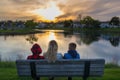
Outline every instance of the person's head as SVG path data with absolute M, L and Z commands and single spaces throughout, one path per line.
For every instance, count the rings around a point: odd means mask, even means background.
M 31 49 L 31 50 L 34 56 L 35 53 L 36 54 L 41 54 L 42 52 L 42 50 L 40 46 L 36 43 L 36 44 L 33 45 Z
M 45 57 L 50 61 L 55 61 L 56 59 L 56 57 L 58 49 L 58 45 L 56 41 L 55 40 L 51 40 L 49 43 L 47 52 L 45 53 Z
M 69 50 L 76 50 L 76 46 L 78 46 L 74 43 L 69 43 Z

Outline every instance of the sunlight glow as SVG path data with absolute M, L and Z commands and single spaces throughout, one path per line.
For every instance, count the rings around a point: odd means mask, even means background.
M 49 38 L 48 36 L 49 42 L 51 40 L 55 40 L 56 39 L 55 34 L 54 32 L 49 32 Z
M 44 9 L 37 9 L 33 11 L 33 13 L 38 15 L 42 17 L 43 17 L 44 20 L 55 20 L 55 17 L 59 16 L 59 15 L 63 13 L 59 10 L 59 9 L 54 2 L 50 2 L 50 7 L 48 7 Z

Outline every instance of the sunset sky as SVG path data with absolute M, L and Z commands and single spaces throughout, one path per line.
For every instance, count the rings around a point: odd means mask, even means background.
M 29 19 L 42 20 L 53 20 L 51 21 L 57 20 L 76 19 L 80 13 L 83 16 L 91 16 L 96 19 L 103 21 L 109 20 L 110 19 L 114 16 L 116 16 L 120 17 L 120 0 L 1 0 L 0 3 L 0 20 L 25 20 Z

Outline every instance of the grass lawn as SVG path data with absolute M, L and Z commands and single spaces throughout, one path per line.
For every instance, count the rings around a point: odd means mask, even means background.
M 27 34 L 34 33 L 38 33 L 40 31 L 36 31 L 33 29 L 29 29 L 25 28 L 27 29 L 14 30 L 0 30 L 0 34 L 4 35 L 8 34 L 6 35 L 10 35 L 10 34 L 12 35 L 15 34 L 13 35 L 18 34 Z
M 0 68 L 0 80 L 33 80 L 29 77 L 21 77 L 23 78 L 19 77 L 18 76 L 15 68 Z M 109 69 L 105 69 L 105 72 L 103 77 L 93 78 L 88 78 L 88 80 L 120 80 L 120 68 L 107 68 Z M 67 80 L 67 77 L 58 77 L 60 78 L 55 78 L 55 80 Z M 80 78 L 78 77 L 77 77 L 74 77 L 73 80 L 82 80 L 81 76 Z M 48 78 L 42 77 L 41 80 L 48 80 Z
M 21 77 L 23 78 L 19 77 L 18 77 L 16 69 L 15 64 L 14 62 L 0 62 L 0 80 L 32 80 L 31 77 Z M 111 65 L 109 68 L 108 65 L 106 69 L 105 67 L 105 69 L 103 77 L 93 78 L 88 78 L 88 80 L 120 80 L 120 68 L 116 67 L 118 68 L 113 67 L 112 69 Z M 59 78 L 55 78 L 55 80 L 67 80 L 67 77 L 57 77 Z M 82 78 L 80 77 L 74 77 L 73 80 L 82 80 Z M 44 77 L 43 77 L 42 76 L 41 80 L 48 80 L 47 76 L 46 78 Z

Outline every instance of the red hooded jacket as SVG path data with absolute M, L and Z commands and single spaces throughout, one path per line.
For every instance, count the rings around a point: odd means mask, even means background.
M 44 56 L 40 56 L 41 52 L 42 54 L 42 49 L 41 48 L 38 44 L 34 44 L 31 49 L 31 50 L 33 54 L 28 56 L 27 59 L 44 59 Z

